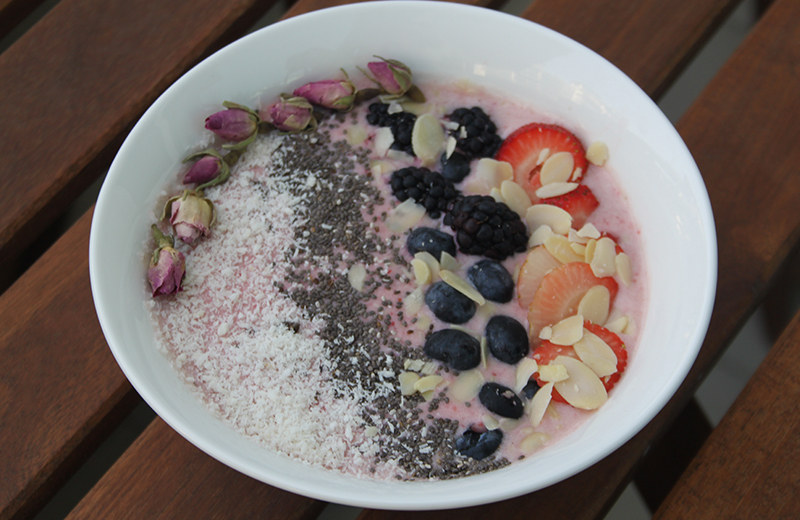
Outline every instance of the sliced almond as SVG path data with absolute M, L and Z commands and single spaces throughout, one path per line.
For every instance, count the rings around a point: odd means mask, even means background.
M 416 258 L 411 260 L 411 266 L 412 266 L 416 282 L 419 285 L 426 285 L 431 283 L 432 278 L 430 269 L 427 264 L 422 260 Z
M 537 159 L 536 166 L 542 165 L 550 156 L 550 150 L 549 148 L 545 148 L 541 150 L 539 155 Z
M 349 130 L 346 136 L 347 143 L 353 146 L 357 146 L 364 142 L 368 138 L 368 133 L 364 127 L 358 126 L 352 126 Z
M 610 292 L 604 285 L 597 285 L 588 290 L 581 300 L 578 307 L 578 314 L 582 315 L 585 319 L 590 321 L 595 324 L 603 325 L 608 318 L 610 306 Z
M 520 443 L 520 450 L 527 454 L 531 454 L 541 447 L 550 439 L 549 435 L 543 432 L 535 432 L 524 438 Z
M 446 146 L 445 148 L 446 158 L 448 158 L 449 159 L 452 154 L 455 150 L 457 145 L 457 141 L 454 137 L 450 136 L 447 140 Z
M 500 189 L 496 187 L 491 188 L 489 195 L 497 202 L 500 203 L 505 203 L 505 200 Z
M 576 244 L 580 244 L 584 246 L 588 243 L 590 239 L 586 237 L 579 235 L 577 231 L 573 228 L 571 228 L 568 233 L 568 238 L 571 242 Z
M 403 306 L 405 314 L 412 317 L 417 315 L 420 311 L 424 303 L 424 294 L 421 288 L 418 287 L 403 299 Z
M 586 246 L 583 244 L 570 241 L 570 246 L 575 253 L 581 258 L 585 258 L 585 256 Z
M 394 142 L 394 137 L 390 127 L 379 127 L 376 131 L 373 143 L 374 143 L 373 148 L 377 157 L 385 157 L 391 146 Z
M 439 375 L 430 375 L 423 377 L 419 378 L 414 384 L 413 389 L 423 394 L 429 391 L 434 390 L 444 381 L 443 377 Z
M 373 176 L 378 177 L 384 175 L 391 174 L 394 169 L 391 164 L 387 161 L 381 160 L 377 160 L 370 163 L 370 171 L 372 172 Z
M 583 329 L 584 319 L 582 315 L 576 315 L 564 319 L 552 326 L 552 334 L 549 341 L 557 345 L 566 346 L 572 345 L 583 337 L 584 327 Z
M 414 386 L 420 378 L 418 374 L 414 372 L 401 372 L 398 376 L 398 380 L 400 384 L 400 390 L 403 395 L 410 395 L 416 392 Z
M 628 325 L 630 318 L 627 316 L 621 316 L 604 325 L 605 328 L 614 333 L 619 334 L 623 333 Z
M 433 361 L 429 361 L 424 364 L 420 370 L 420 373 L 424 375 L 430 375 L 436 372 L 437 368 L 437 363 Z
M 480 341 L 481 366 L 485 369 L 488 367 L 488 361 L 489 355 L 488 342 L 485 336 L 481 336 Z
M 427 402 L 432 400 L 436 394 L 436 390 L 431 390 L 421 393 L 421 394 L 425 400 Z
M 411 140 L 414 153 L 422 162 L 426 166 L 430 166 L 435 165 L 444 150 L 446 139 L 445 133 L 441 124 L 437 118 L 430 114 L 423 114 L 416 119 L 412 132 Z
M 532 204 L 529 196 L 525 190 L 518 184 L 512 180 L 504 180 L 500 186 L 500 191 L 503 199 L 510 209 L 519 214 L 521 218 L 525 217 L 527 210 Z
M 426 265 L 430 273 L 431 282 L 434 282 L 438 280 L 440 276 L 440 264 L 433 255 L 426 251 L 421 251 L 414 254 L 414 259 L 422 262 Z M 414 265 L 412 260 L 412 266 Z M 416 271 L 415 274 L 416 277 Z
M 547 225 L 540 225 L 531 235 L 528 241 L 528 248 L 534 248 L 538 246 L 543 245 L 546 238 L 554 234 L 551 228 Z
M 566 367 L 562 364 L 554 362 L 548 365 L 540 365 L 538 371 L 540 380 L 546 382 L 558 382 L 566 380 L 569 376 Z
M 364 282 L 366 278 L 366 271 L 365 267 L 361 264 L 354 264 L 348 271 L 348 280 L 352 287 L 356 290 L 360 292 L 363 290 Z
M 549 340 L 552 336 L 552 329 L 550 326 L 546 326 L 541 329 L 538 338 L 544 340 Z
M 604 342 L 601 338 L 587 330 L 586 330 L 582 339 L 574 344 L 573 347 L 580 360 L 584 363 L 599 377 L 605 377 L 613 374 L 617 372 L 617 357 L 611 347 Z
M 402 233 L 416 225 L 425 214 L 425 207 L 416 203 L 410 198 L 393 208 L 387 218 L 386 223 L 390 231 L 397 233 Z
M 613 240 L 607 237 L 601 237 L 597 242 L 596 247 L 590 265 L 594 274 L 598 277 L 613 276 L 616 272 L 616 245 Z
M 553 269 L 558 267 L 562 264 L 542 246 L 537 246 L 530 250 L 527 255 L 525 261 L 521 266 L 519 275 L 516 282 L 519 305 L 524 309 L 528 308 L 544 276 Z
M 593 224 L 587 222 L 581 229 L 576 232 L 578 236 L 587 238 L 592 239 L 596 239 L 600 238 L 601 234 Z
M 616 255 L 615 260 L 616 271 L 624 285 L 629 286 L 633 281 L 632 268 L 630 258 L 623 252 Z
M 475 398 L 478 394 L 486 379 L 479 370 L 469 370 L 460 374 L 448 387 L 448 391 L 451 397 L 461 402 L 466 402 Z
M 499 428 L 500 424 L 498 420 L 493 416 L 488 414 L 484 414 L 481 418 L 482 421 L 487 430 L 495 430 Z
M 455 272 L 460 268 L 460 264 L 457 259 L 444 250 L 441 254 L 441 258 L 439 262 L 441 269 L 447 270 Z
M 433 322 L 427 316 L 423 315 L 417 316 L 417 321 L 415 325 L 418 330 L 425 331 L 429 330 L 430 326 Z
M 591 144 L 587 150 L 586 155 L 586 159 L 591 163 L 598 166 L 603 166 L 607 159 L 609 154 L 607 145 L 603 142 L 597 141 Z
M 568 403 L 576 408 L 590 410 L 596 409 L 606 402 L 608 397 L 604 385 L 597 375 L 585 364 L 580 360 L 567 356 L 558 356 L 553 363 L 565 365 L 569 378 L 555 383 L 555 388 Z
M 539 426 L 551 401 L 554 382 L 548 382 L 537 391 L 530 403 L 527 411 L 531 425 L 535 428 Z
M 566 211 L 559 207 L 547 204 L 536 204 L 527 209 L 525 217 L 529 230 L 535 230 L 544 225 L 549 226 L 553 232 L 562 235 L 566 235 L 572 224 L 572 216 Z
M 586 243 L 585 256 L 584 261 L 590 265 L 596 249 L 597 240 L 591 239 Z
M 421 370 L 425 363 L 425 361 L 417 359 L 404 359 L 404 369 L 413 371 L 418 372 Z
M 565 236 L 555 234 L 545 239 L 544 246 L 550 254 L 564 264 L 574 262 L 581 262 L 584 260 L 584 256 L 579 255 L 573 250 L 569 241 Z
M 552 182 L 554 183 L 547 184 L 536 190 L 536 195 L 541 199 L 560 196 L 575 190 L 579 185 L 578 183 L 570 182 Z
M 540 179 L 543 186 L 555 183 L 563 183 L 568 181 L 572 175 L 574 167 L 574 158 L 571 152 L 559 152 L 550 156 L 542 165 L 540 172 Z
M 441 270 L 439 275 L 443 281 L 480 305 L 485 305 L 485 299 L 475 288 L 454 272 L 447 270 Z
M 485 184 L 487 192 L 493 187 L 500 188 L 502 181 L 513 179 L 513 167 L 509 163 L 488 158 L 481 158 L 476 165 L 475 174 L 476 178 L 482 180 Z
M 367 426 L 364 431 L 364 433 L 365 437 L 370 438 L 377 436 L 379 432 L 378 428 L 374 426 Z
M 581 177 L 582 177 L 583 171 L 581 167 L 576 167 L 570 179 L 570 181 L 574 182 L 578 182 Z
M 517 364 L 515 378 L 515 385 L 514 390 L 518 395 L 528 383 L 532 375 L 538 371 L 538 364 L 533 358 L 525 357 Z

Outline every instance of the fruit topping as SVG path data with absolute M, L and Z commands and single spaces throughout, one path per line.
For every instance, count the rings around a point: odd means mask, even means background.
M 502 140 L 497 134 L 496 126 L 485 112 L 479 106 L 470 108 L 459 108 L 455 110 L 448 116 L 450 120 L 458 124 L 458 128 L 452 131 L 452 135 L 457 139 L 457 148 L 469 158 L 488 157 L 494 156 L 500 146 Z
M 563 265 L 543 246 L 537 246 L 530 250 L 527 255 L 526 259 L 522 265 L 517 281 L 518 304 L 524 309 L 528 309 L 538 288 L 542 280 L 547 273 Z
M 477 460 L 481 460 L 487 457 L 496 451 L 499 447 L 503 438 L 503 433 L 500 429 L 491 430 L 480 433 L 471 429 L 467 429 L 456 441 L 456 449 L 463 455 Z
M 473 255 L 483 255 L 494 260 L 502 260 L 518 252 L 524 252 L 527 247 L 527 229 L 519 216 L 504 203 L 498 203 L 490 196 L 473 195 L 458 199 L 449 206 L 449 210 L 443 221 L 445 225 L 449 225 L 456 233 L 456 240 L 462 252 Z
M 502 315 L 496 315 L 490 319 L 485 328 L 485 336 L 487 340 L 487 345 L 489 350 L 494 357 L 505 363 L 513 365 L 517 363 L 529 353 L 530 349 L 528 335 L 525 327 L 516 320 L 510 317 Z
M 540 199 L 535 192 L 541 187 L 543 182 L 540 178 L 543 163 L 549 158 L 561 152 L 567 152 L 572 155 L 573 167 L 585 172 L 587 168 L 587 162 L 584 149 L 579 140 L 570 132 L 560 126 L 540 123 L 531 123 L 516 130 L 504 140 L 494 158 L 510 163 L 514 170 L 514 180 L 525 189 L 534 204 Z
M 412 144 L 412 134 L 414 125 L 416 121 L 416 116 L 410 113 L 402 111 L 391 113 L 389 109 L 394 104 L 376 103 L 369 105 L 369 112 L 366 118 L 369 123 L 376 126 L 390 128 L 394 139 L 391 149 L 402 151 L 414 156 Z
M 516 395 L 512 389 L 494 382 L 488 382 L 483 385 L 478 395 L 480 402 L 491 412 L 502 417 L 517 419 L 523 415 L 524 411 L 523 405 L 521 399 Z
M 544 275 L 538 289 L 534 294 L 528 309 L 529 332 L 532 345 L 539 344 L 539 333 L 543 327 L 555 324 L 567 317 L 575 315 L 582 299 L 591 288 L 601 284 L 609 290 L 609 300 L 612 304 L 618 290 L 618 284 L 612 277 L 597 278 L 594 274 L 590 266 L 583 262 L 573 262 L 561 266 Z
M 434 332 L 426 341 L 423 350 L 428 357 L 442 362 L 449 367 L 456 370 L 465 371 L 476 367 L 481 363 L 480 343 L 475 337 L 463 331 L 454 329 L 445 329 Z
M 600 204 L 590 189 L 586 186 L 581 184 L 571 191 L 562 195 L 548 198 L 540 200 L 541 202 L 561 208 L 568 212 L 572 216 L 573 222 L 573 226 L 577 229 L 581 228 L 591 214 Z
M 446 179 L 454 183 L 460 183 L 470 172 L 470 159 L 463 154 L 455 150 L 448 158 L 445 153 L 442 156 L 442 173 L 445 178 Z
M 535 379 L 530 379 L 521 390 L 521 393 L 524 398 L 529 401 L 533 399 L 540 387 Z
M 407 248 L 412 257 L 419 252 L 428 252 L 436 259 L 441 262 L 443 252 L 447 252 L 452 256 L 456 256 L 456 245 L 453 236 L 447 233 L 428 227 L 420 227 L 411 231 L 407 238 Z
M 445 180 L 441 173 L 431 171 L 426 168 L 406 167 L 392 173 L 390 183 L 393 194 L 400 202 L 412 199 L 422 205 L 432 218 L 439 218 L 442 211 L 446 210 L 449 203 L 457 198 L 458 192 L 450 181 Z
M 437 318 L 447 323 L 460 324 L 467 322 L 472 318 L 476 311 L 476 303 L 470 298 L 444 281 L 440 281 L 432 285 L 428 290 L 425 296 L 425 302 Z
M 513 297 L 515 287 L 513 277 L 503 265 L 496 261 L 488 259 L 484 259 L 476 263 L 468 269 L 467 274 L 469 280 L 486 300 L 502 303 L 510 302 Z

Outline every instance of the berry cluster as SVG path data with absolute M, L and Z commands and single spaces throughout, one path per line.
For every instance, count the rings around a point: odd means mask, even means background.
M 366 117 L 368 123 L 375 126 L 386 127 L 390 128 L 394 137 L 394 141 L 391 147 L 393 149 L 402 151 L 410 155 L 414 156 L 412 144 L 412 132 L 416 119 L 416 115 L 403 111 L 390 114 L 388 111 L 390 105 L 376 102 L 369 105 L 369 112 Z
M 525 252 L 528 239 L 526 226 L 521 220 L 518 214 L 509 208 L 506 204 L 495 201 L 491 196 L 471 195 L 457 200 L 449 206 L 443 222 L 454 230 L 459 247 L 462 252 L 473 255 L 482 255 L 495 260 L 503 260 L 517 252 Z
M 485 112 L 479 106 L 470 108 L 458 108 L 449 115 L 449 119 L 460 126 L 451 133 L 457 140 L 457 146 L 468 158 L 493 157 L 503 141 L 497 134 L 497 127 Z
M 393 194 L 401 202 L 411 198 L 425 208 L 431 218 L 439 218 L 442 212 L 446 211 L 449 203 L 457 198 L 459 194 L 452 183 L 444 178 L 440 173 L 432 171 L 426 168 L 407 167 L 393 172 L 390 182 Z

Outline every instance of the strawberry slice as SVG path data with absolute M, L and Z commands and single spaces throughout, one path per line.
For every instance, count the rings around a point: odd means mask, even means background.
M 561 266 L 551 271 L 544 276 L 528 308 L 529 336 L 532 346 L 540 343 L 539 334 L 543 327 L 555 324 L 565 318 L 576 314 L 579 303 L 588 290 L 597 285 L 603 285 L 609 290 L 611 306 L 618 291 L 618 283 L 611 277 L 599 277 L 595 276 L 589 264 L 582 262 L 572 262 Z
M 541 203 L 557 206 L 568 212 L 573 218 L 572 228 L 580 229 L 594 210 L 599 206 L 599 202 L 590 189 L 586 186 L 581 184 L 574 190 L 563 195 L 541 199 Z
M 524 188 L 534 204 L 538 203 L 539 199 L 535 192 L 542 186 L 539 176 L 542 165 L 537 165 L 541 152 L 545 149 L 549 149 L 550 155 L 560 152 L 570 152 L 573 156 L 575 169 L 580 167 L 585 174 L 588 164 L 582 144 L 573 134 L 560 126 L 540 123 L 531 123 L 516 130 L 504 140 L 495 156 L 496 160 L 508 162 L 513 166 L 515 182 Z
M 623 342 L 616 334 L 601 326 L 586 320 L 583 327 L 604 341 L 613 351 L 617 358 L 617 371 L 613 374 L 601 378 L 606 391 L 610 391 L 620 379 L 627 366 L 628 352 Z M 545 340 L 537 347 L 532 356 L 540 366 L 549 364 L 559 356 L 563 355 L 579 359 L 572 346 L 559 346 Z M 558 402 L 566 403 L 565 399 L 553 388 L 552 399 Z M 533 375 L 540 387 L 546 383 L 541 381 L 537 372 Z

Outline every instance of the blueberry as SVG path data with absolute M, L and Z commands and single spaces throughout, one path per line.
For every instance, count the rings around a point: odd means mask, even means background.
M 492 301 L 500 303 L 507 303 L 513 298 L 514 290 L 514 282 L 511 275 L 502 264 L 493 260 L 484 259 L 478 262 L 469 268 L 467 275 L 471 282 L 486 299 Z
M 521 399 L 509 388 L 497 383 L 490 382 L 483 385 L 478 396 L 481 403 L 491 412 L 504 417 L 515 419 L 520 418 L 523 414 L 523 405 Z
M 501 361 L 512 365 L 518 362 L 527 355 L 530 349 L 528 334 L 524 326 L 514 319 L 510 317 L 501 315 L 496 315 L 491 318 L 487 324 L 485 330 L 485 336 L 487 340 L 487 345 L 493 356 Z
M 442 158 L 442 174 L 444 178 L 454 183 L 460 183 L 470 172 L 470 160 L 464 155 L 458 152 L 453 152 L 448 159 L 443 153 Z
M 501 430 L 497 429 L 488 431 L 481 433 L 468 429 L 456 441 L 456 449 L 463 455 L 478 460 L 484 459 L 496 451 L 499 447 L 503 438 L 503 434 Z
M 407 239 L 407 246 L 409 253 L 413 256 L 418 252 L 427 252 L 440 261 L 442 252 L 446 252 L 455 257 L 457 253 L 455 241 L 453 236 L 447 233 L 427 227 L 421 227 L 413 230 L 409 235 Z
M 442 362 L 453 369 L 463 371 L 477 367 L 481 363 L 480 344 L 477 339 L 463 331 L 452 329 L 444 329 L 433 333 L 426 341 L 423 350 L 428 357 Z
M 535 379 L 530 379 L 527 384 L 523 387 L 522 392 L 523 397 L 527 400 L 532 400 L 534 396 L 539 389 L 540 388 L 538 384 Z
M 445 282 L 441 281 L 432 285 L 427 292 L 425 296 L 425 302 L 437 318 L 447 323 L 458 324 L 463 324 L 470 320 L 476 312 L 476 305 L 474 301 Z

